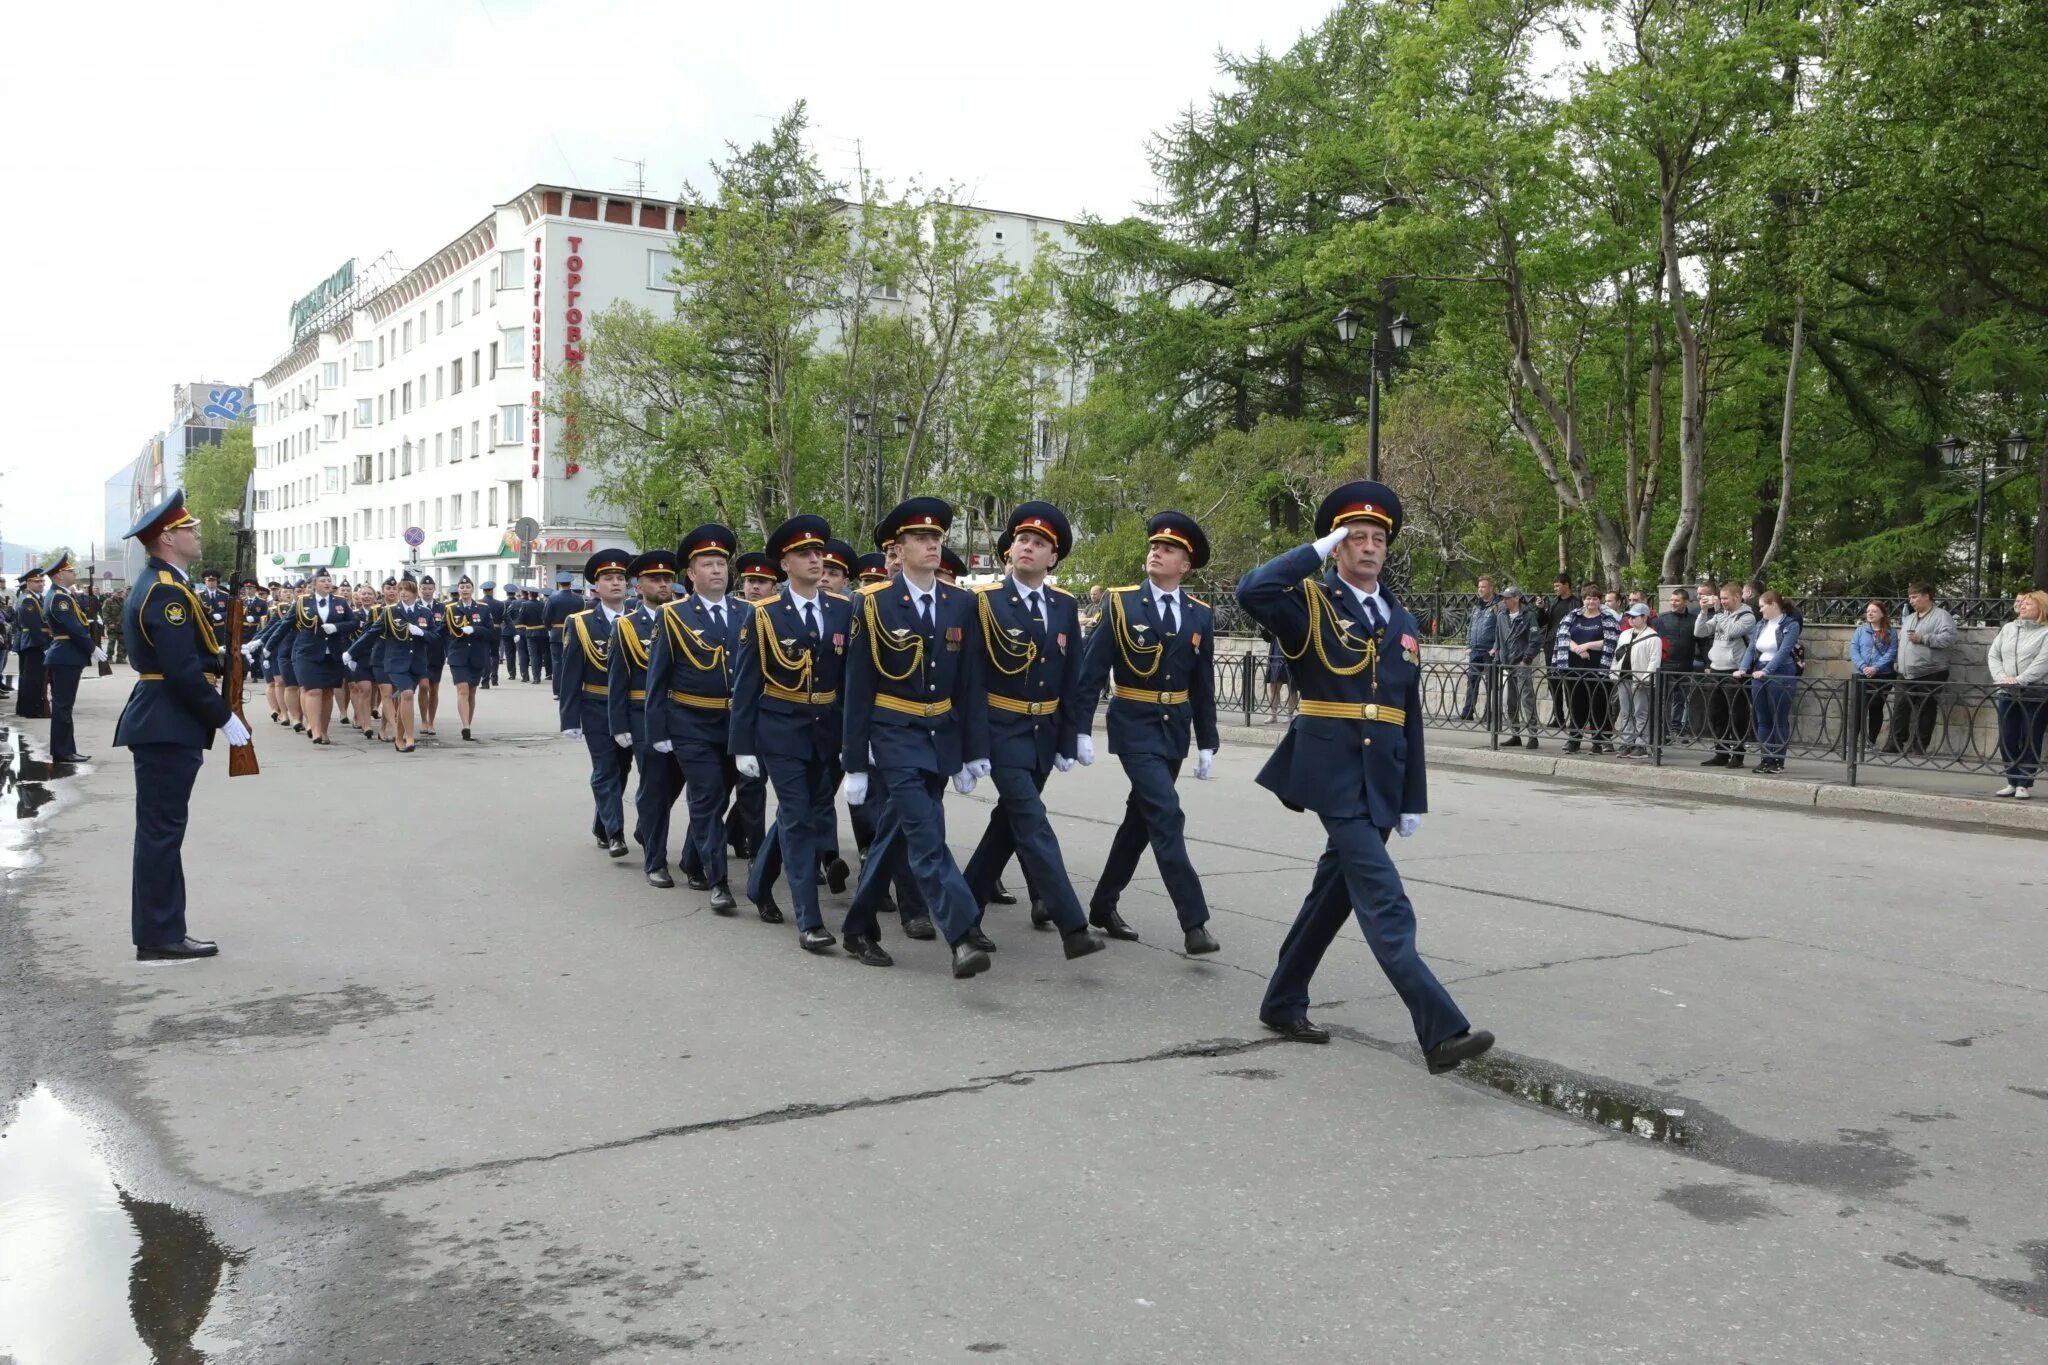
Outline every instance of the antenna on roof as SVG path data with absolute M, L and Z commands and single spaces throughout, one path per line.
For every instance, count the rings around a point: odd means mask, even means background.
M 644 197 L 645 191 L 645 168 L 647 164 L 645 159 L 633 159 L 615 156 L 611 159 L 636 168 L 632 186 L 632 193 L 637 197 Z

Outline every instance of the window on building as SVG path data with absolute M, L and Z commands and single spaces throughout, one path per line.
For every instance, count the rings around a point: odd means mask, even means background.
M 483 373 L 480 367 L 481 351 L 472 351 L 469 367 L 469 381 L 473 387 L 482 382 Z
M 481 494 L 473 489 L 469 496 L 469 523 L 472 528 L 476 528 L 480 522 Z
M 322 388 L 331 389 L 340 387 L 341 379 L 341 367 L 339 362 L 323 362 L 321 369 L 321 376 L 320 383 Z
M 412 348 L 413 334 L 412 322 L 408 320 L 402 325 L 402 350 L 408 354 Z
M 382 509 L 375 509 L 375 536 L 380 539 L 385 537 L 385 524 L 384 513 Z
M 501 251 L 499 255 L 498 284 L 501 289 L 515 289 L 519 287 L 524 274 L 524 250 L 514 249 Z
M 463 457 L 462 452 L 462 430 L 459 426 L 451 429 L 449 433 L 449 455 L 450 463 L 460 462 Z
M 474 316 L 480 313 L 482 305 L 482 290 L 483 282 L 480 278 L 472 281 L 470 314 Z
M 337 414 L 328 414 L 323 417 L 322 440 L 330 442 L 339 440 L 342 434 L 341 417 Z
M 670 277 L 677 267 L 676 258 L 670 250 L 650 247 L 647 252 L 647 285 L 648 289 L 679 293 L 679 286 Z
M 498 489 L 494 486 L 487 490 L 487 524 L 491 526 L 498 526 Z
M 470 430 L 470 450 L 473 457 L 481 457 L 484 452 L 482 438 L 481 421 L 472 423 Z
M 445 529 L 444 516 L 444 498 L 437 497 L 434 501 L 433 528 L 437 532 Z
M 434 306 L 435 324 L 435 331 L 437 335 L 442 333 L 445 329 L 445 301 L 437 301 Z
M 448 301 L 449 311 L 449 327 L 459 326 L 465 316 L 464 297 L 464 290 L 458 285 Z
M 401 386 L 401 411 L 409 414 L 412 410 L 412 385 L 410 381 Z
M 373 418 L 374 400 L 368 398 L 358 399 L 356 406 L 356 424 L 359 428 L 372 424 Z
M 436 401 L 446 397 L 445 384 L 445 366 L 437 366 L 434 375 L 434 389 Z
M 491 378 L 495 378 L 498 374 L 500 369 L 500 343 L 495 341 L 489 345 Z
M 355 366 L 358 371 L 370 369 L 377 363 L 375 354 L 376 344 L 373 340 L 357 341 L 355 348 Z
M 403 504 L 402 514 L 401 529 L 409 528 L 414 525 L 414 505 L 409 502 Z
M 526 329 L 522 327 L 510 327 L 501 330 L 501 346 L 500 353 L 504 358 L 504 362 L 508 365 L 516 364 L 526 338 Z
M 507 520 L 516 522 L 523 514 L 523 483 L 515 480 L 508 484 L 507 501 Z
M 497 443 L 501 446 L 518 444 L 525 424 L 525 405 L 508 405 L 500 407 L 498 415 L 498 432 Z
M 445 448 L 444 437 L 442 433 L 436 432 L 435 437 L 435 457 L 434 462 L 436 467 L 442 466 L 444 462 Z
M 450 388 L 450 394 L 459 394 L 463 388 L 463 361 L 458 357 L 449 364 Z
M 404 444 L 401 452 L 400 475 L 410 475 L 412 467 L 412 445 L 409 441 Z

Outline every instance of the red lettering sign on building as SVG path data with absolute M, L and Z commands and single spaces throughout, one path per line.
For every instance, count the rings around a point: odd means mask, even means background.
M 594 553 L 595 543 L 594 538 L 581 538 L 557 535 L 541 537 L 537 542 L 536 548 L 544 552 L 577 553 L 589 554 Z
M 582 324 L 584 317 L 580 304 L 584 262 L 580 254 L 582 236 L 568 236 L 569 254 L 565 259 L 565 302 L 562 362 L 565 368 L 578 369 L 584 360 Z M 544 277 L 542 253 L 543 239 L 536 236 L 533 246 L 532 291 L 532 375 L 537 387 L 543 378 L 543 345 Z M 530 475 L 540 477 L 542 469 L 542 390 L 535 386 L 530 396 Z M 573 414 L 564 418 L 565 476 L 574 477 L 581 469 L 573 457 L 576 451 Z

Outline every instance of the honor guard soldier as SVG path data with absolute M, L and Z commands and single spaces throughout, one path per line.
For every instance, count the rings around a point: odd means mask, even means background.
M 953 976 L 966 979 L 989 969 L 989 943 L 976 927 L 977 906 L 946 844 L 942 794 L 948 778 L 963 795 L 991 771 L 980 621 L 974 595 L 938 581 L 941 544 L 953 517 L 951 506 L 936 498 L 917 496 L 891 510 L 877 534 L 899 544 L 901 571 L 888 585 L 862 594 L 849 657 L 843 756 L 849 805 L 865 802 L 871 784 L 888 795 L 893 821 L 877 824 L 876 842 L 863 872 L 864 885 L 883 875 L 892 841 L 901 840 L 913 877 L 952 953 Z M 888 966 L 892 961 L 880 945 L 872 898 L 857 897 L 845 924 L 848 951 L 868 965 Z
M 887 583 L 891 576 L 886 566 L 887 556 L 880 551 L 860 556 L 857 561 L 858 587 L 863 589 L 876 584 Z
M 1148 840 L 1183 931 L 1189 954 L 1214 953 L 1220 946 L 1207 926 L 1209 907 L 1185 846 L 1184 817 L 1174 786 L 1188 751 L 1191 727 L 1198 751 L 1195 778 L 1208 780 L 1218 744 L 1213 679 L 1213 614 L 1208 605 L 1181 589 L 1183 577 L 1206 564 L 1210 553 L 1206 536 L 1193 517 L 1169 510 L 1151 517 L 1145 583 L 1111 589 L 1106 596 L 1102 623 L 1087 642 L 1075 706 L 1076 754 L 1082 765 L 1093 763 L 1092 716 L 1105 685 L 1111 690 L 1107 722 L 1109 751 L 1118 755 L 1131 786 L 1126 811 L 1091 899 L 1090 922 L 1117 939 L 1139 938 L 1117 911 L 1117 903 Z
M 46 666 L 50 682 L 50 752 L 55 762 L 86 762 L 87 756 L 78 752 L 73 721 L 73 710 L 80 678 L 85 667 L 105 661 L 106 651 L 93 643 L 90 625 L 72 590 L 76 575 L 68 555 L 61 555 L 47 570 L 51 583 L 47 621 L 52 641 L 46 653 Z
M 496 632 L 488 605 L 475 597 L 472 581 L 465 575 L 457 580 L 455 598 L 445 605 L 442 616 L 442 630 L 447 643 L 447 662 L 454 679 L 462 740 L 472 742 L 477 688 L 487 675 Z
M 851 544 L 841 539 L 829 539 L 823 553 L 824 563 L 823 585 L 827 591 L 850 597 L 858 556 Z
M 732 658 L 743 608 L 726 591 L 738 537 L 729 527 L 710 522 L 683 536 L 679 550 L 691 592 L 658 612 L 649 648 L 645 721 L 648 744 L 659 755 L 670 756 L 681 774 L 690 812 L 682 861 L 691 889 L 712 891 L 710 907 L 718 915 L 733 914 L 737 904 L 728 880 L 725 810 L 736 775 L 727 748 L 730 726 Z
M 565 623 L 566 648 L 557 700 L 561 734 L 584 741 L 591 761 L 591 785 L 595 808 L 592 832 L 600 847 L 616 858 L 628 854 L 624 837 L 623 794 L 633 755 L 630 746 L 622 748 L 615 742 L 610 726 L 607 683 L 610 649 L 617 622 L 623 614 L 631 559 L 623 550 L 607 548 L 589 557 L 583 575 L 596 588 L 599 604 L 571 615 Z
M 566 570 L 557 572 L 555 592 L 548 597 L 535 619 L 545 631 L 546 653 L 536 656 L 536 671 L 542 671 L 544 664 L 546 675 L 552 679 L 559 678 L 566 637 L 566 622 L 569 616 L 584 609 L 587 605 L 582 596 L 571 588 L 572 576 Z
M 202 586 L 198 588 L 196 593 L 207 612 L 207 617 L 218 638 L 226 640 L 226 611 L 230 595 L 220 585 L 220 575 L 217 571 L 209 570 L 202 574 Z
M 942 545 L 938 576 L 940 581 L 950 586 L 957 586 L 959 579 L 966 576 L 968 570 L 965 560 L 949 546 Z
M 239 585 L 244 637 L 244 654 L 248 669 L 248 676 L 258 681 L 266 680 L 266 672 L 248 646 L 257 639 L 262 627 L 267 621 L 270 605 L 260 582 L 252 578 L 242 579 Z
M 1322 503 L 1315 518 L 1316 542 L 1293 549 L 1244 575 L 1237 599 L 1280 643 L 1301 693 L 1300 710 L 1257 780 L 1291 809 L 1315 812 L 1327 838 L 1306 899 L 1286 939 L 1260 1009 L 1261 1021 L 1290 1040 L 1324 1044 L 1330 1034 L 1307 1018 L 1311 977 L 1339 928 L 1354 910 L 1376 960 L 1407 1006 L 1430 1072 L 1440 1074 L 1492 1047 L 1492 1034 L 1474 1030 L 1416 950 L 1416 916 L 1385 846 L 1390 833 L 1412 836 L 1427 809 L 1418 624 L 1378 581 L 1402 520 L 1401 503 L 1392 490 L 1376 482 L 1356 481 L 1336 489 Z M 1335 553 L 1335 571 L 1322 577 L 1324 556 Z
M 729 748 L 741 777 L 768 777 L 777 797 L 776 835 L 796 917 L 800 946 L 809 952 L 829 952 L 837 942 L 824 927 L 817 892 L 819 855 L 836 823 L 835 792 L 843 716 L 841 681 L 853 621 L 850 603 L 822 591 L 823 550 L 831 532 L 824 518 L 806 514 L 787 519 L 768 539 L 768 552 L 788 580 L 779 595 L 754 603 L 750 617 L 742 620 L 736 651 Z M 766 840 L 754 868 L 759 874 L 767 854 Z M 767 919 L 765 896 L 754 897 Z
M 639 600 L 615 622 L 607 673 L 608 726 L 614 742 L 631 750 L 639 774 L 635 795 L 634 837 L 643 850 L 643 872 L 650 884 L 665 889 L 675 885 L 667 866 L 667 840 L 672 808 L 682 789 L 681 772 L 671 754 L 651 749 L 646 724 L 651 644 L 658 625 L 656 615 L 672 597 L 677 555 L 667 550 L 649 550 L 635 557 L 628 568 Z
M 193 786 L 216 729 L 225 733 L 232 747 L 250 743 L 250 735 L 206 674 L 220 667 L 222 646 L 185 574 L 202 550 L 198 521 L 186 512 L 182 488 L 128 529 L 125 538 L 140 540 L 149 558 L 128 599 L 123 624 L 127 655 L 139 676 L 117 725 L 114 743 L 131 751 L 137 792 L 131 899 L 132 935 L 139 961 L 181 961 L 216 955 L 217 945 L 188 936 L 181 852 Z
M 14 645 L 18 660 L 20 684 L 16 700 L 16 715 L 26 718 L 43 718 L 49 715 L 47 700 L 46 652 L 51 641 L 43 599 L 47 586 L 47 576 L 42 566 L 33 566 L 23 573 L 21 594 L 17 600 L 14 627 Z
M 286 647 L 292 650 L 307 729 L 315 745 L 332 745 L 329 733 L 334 692 L 347 682 L 344 657 L 358 632 L 353 605 L 343 596 L 334 593 L 330 571 L 323 568 L 314 572 L 311 592 L 297 601 L 290 635 L 286 637 Z
M 740 858 L 753 859 L 761 850 L 768 832 L 766 813 L 767 781 L 765 777 L 746 778 L 735 770 L 735 787 L 727 820 L 728 846 Z M 781 571 L 768 555 L 758 551 L 740 554 L 733 563 L 739 575 L 739 593 L 742 608 L 750 608 L 751 603 L 773 598 L 780 591 Z M 780 910 L 769 903 L 756 898 L 757 909 L 775 916 L 768 922 L 783 922 Z M 750 619 L 745 609 L 738 615 L 741 622 Z M 729 666 L 737 656 L 729 655 Z
M 1082 646 L 1078 605 L 1071 595 L 1048 584 L 1047 575 L 1073 547 L 1071 527 L 1063 512 L 1048 502 L 1027 502 L 1015 508 L 998 543 L 998 553 L 1010 556 L 1012 573 L 976 593 L 984 654 L 992 771 L 999 800 L 964 874 L 978 906 L 985 906 L 1006 861 L 1016 851 L 1033 892 L 1031 915 L 1034 927 L 1058 925 L 1070 959 L 1102 949 L 1104 941 L 1088 932 L 1086 917 L 1072 886 L 1041 795 L 1050 773 L 1073 768 L 1076 739 L 1073 702 L 1079 680 Z

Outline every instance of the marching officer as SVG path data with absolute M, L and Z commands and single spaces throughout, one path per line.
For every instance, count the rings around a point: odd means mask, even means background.
M 50 751 L 55 762 L 87 762 L 87 756 L 78 752 L 72 714 L 83 668 L 104 661 L 107 653 L 93 642 L 90 625 L 71 588 L 76 576 L 68 555 L 61 555 L 47 570 L 51 583 L 47 621 L 52 637 L 45 659 L 50 682 L 51 708 Z
M 735 770 L 735 786 L 727 819 L 728 845 L 737 856 L 751 860 L 759 854 L 769 832 L 766 815 L 767 781 L 765 777 L 749 778 Z M 746 609 L 754 602 L 772 599 L 780 591 L 781 571 L 769 556 L 759 551 L 739 555 L 733 563 L 739 575 L 741 606 Z M 781 910 L 770 902 L 756 899 L 757 909 L 775 916 L 768 922 L 782 922 Z M 749 619 L 745 610 L 738 617 L 742 622 Z M 736 661 L 736 655 L 729 655 L 729 665 Z
M 742 608 L 726 592 L 737 533 L 722 524 L 708 523 L 694 529 L 681 539 L 680 552 L 691 591 L 688 597 L 668 604 L 657 616 L 649 651 L 645 721 L 648 744 L 657 754 L 670 755 L 681 774 L 689 811 L 683 863 L 690 888 L 711 891 L 710 909 L 718 915 L 731 915 L 738 905 L 729 885 L 725 811 L 736 777 L 727 748 L 730 726 L 732 657 Z
M 1307 1019 L 1310 980 L 1335 934 L 1354 909 L 1376 960 L 1407 1006 L 1431 1075 L 1440 1074 L 1491 1048 L 1492 1034 L 1474 1030 L 1416 950 L 1416 916 L 1385 845 L 1390 833 L 1413 836 L 1427 809 L 1418 623 L 1379 582 L 1382 567 L 1403 520 L 1401 502 L 1392 490 L 1374 481 L 1354 481 L 1335 490 L 1320 504 L 1315 523 L 1318 541 L 1287 552 L 1244 576 L 1237 597 L 1249 614 L 1278 638 L 1301 692 L 1300 710 L 1257 780 L 1291 809 L 1315 811 L 1327 836 L 1306 900 L 1284 942 L 1259 1015 L 1269 1028 L 1295 1041 L 1326 1044 L 1330 1033 Z M 1325 557 L 1335 553 L 1335 571 L 1319 577 Z
M 1208 780 L 1218 743 L 1213 680 L 1213 615 L 1208 605 L 1181 589 L 1183 577 L 1206 564 L 1210 553 L 1205 534 L 1193 518 L 1174 510 L 1151 517 L 1145 583 L 1114 588 L 1106 595 L 1102 625 L 1088 638 L 1075 702 L 1076 756 L 1083 766 L 1094 762 L 1093 715 L 1105 685 L 1111 693 L 1107 722 L 1108 748 L 1119 757 L 1131 787 L 1126 809 L 1090 903 L 1090 922 L 1117 939 L 1135 940 L 1140 936 L 1118 914 L 1117 903 L 1148 840 L 1177 914 L 1188 954 L 1214 953 L 1221 946 L 1207 926 L 1210 910 L 1185 846 L 1183 813 L 1174 786 L 1188 751 L 1191 728 L 1198 751 L 1195 777 Z
M 891 575 L 887 567 L 887 556 L 879 551 L 859 556 L 857 561 L 858 585 L 863 590 L 872 585 L 888 583 Z
M 498 682 L 500 674 L 501 643 L 504 625 L 504 603 L 495 596 L 497 585 L 495 580 L 486 580 L 481 584 L 479 602 L 483 617 L 479 624 L 479 638 L 486 638 L 483 675 L 478 683 L 481 688 L 488 690 Z M 486 626 L 489 632 L 487 638 L 484 633 Z
M 447 647 L 446 624 L 443 612 L 446 600 L 439 597 L 435 580 L 429 575 L 422 575 L 419 582 L 420 604 L 427 612 L 429 623 L 419 659 L 420 673 L 417 688 L 420 734 L 431 736 L 436 735 L 440 682 L 446 665 Z
M 447 642 L 447 661 L 454 680 L 462 740 L 473 741 L 477 687 L 487 676 L 497 632 L 488 605 L 475 597 L 473 581 L 465 574 L 457 580 L 455 597 L 443 609 L 443 634 Z
M 631 559 L 623 550 L 607 548 L 590 556 L 583 575 L 596 589 L 599 604 L 572 614 L 564 623 L 566 641 L 557 700 L 561 734 L 584 741 L 592 764 L 591 784 L 595 809 L 592 831 L 600 847 L 616 859 L 628 853 L 624 837 L 623 795 L 632 755 L 631 748 L 617 745 L 609 725 L 607 682 L 611 643 L 623 611 Z
M 946 844 L 942 796 L 947 780 L 964 795 L 991 771 L 981 628 L 974 595 L 938 581 L 942 542 L 954 513 L 938 498 L 917 497 L 900 504 L 886 516 L 877 534 L 898 544 L 901 569 L 889 585 L 863 594 L 848 657 L 843 759 L 849 805 L 865 802 L 871 784 L 888 795 L 894 828 L 879 823 L 863 880 L 879 876 L 888 865 L 889 845 L 900 838 L 920 891 L 952 952 L 952 975 L 963 980 L 989 969 L 988 944 L 975 925 L 978 907 Z M 892 965 L 879 940 L 877 919 L 858 896 L 845 924 L 848 951 L 867 965 Z
M 301 707 L 313 744 L 331 745 L 329 734 L 334 693 L 348 682 L 343 658 L 358 632 L 354 608 L 347 598 L 334 592 L 330 572 L 322 567 L 313 574 L 312 591 L 298 600 L 284 648 L 291 650 L 300 690 Z
M 559 677 L 565 644 L 565 624 L 569 616 L 587 607 L 584 598 L 570 588 L 572 577 L 567 570 L 557 572 L 555 592 L 548 596 L 541 610 L 534 618 L 545 631 L 545 652 L 537 654 L 535 661 L 536 672 L 545 672 L 552 685 Z
M 794 909 L 801 947 L 816 954 L 830 951 L 838 942 L 824 927 L 817 894 L 819 854 L 836 819 L 835 792 L 842 730 L 841 682 L 852 625 L 851 604 L 822 590 L 823 550 L 831 532 L 825 518 L 805 513 L 786 520 L 768 539 L 767 553 L 786 577 L 780 594 L 754 604 L 750 619 L 742 619 L 736 650 L 729 748 L 741 777 L 768 777 L 778 802 L 775 832 Z M 758 874 L 767 854 L 766 841 L 754 864 Z M 766 919 L 764 894 L 755 898 Z
M 140 540 L 148 555 L 145 567 L 129 596 L 123 624 L 128 657 L 139 676 L 117 725 L 114 744 L 131 750 L 137 794 L 131 893 L 131 927 L 139 961 L 181 961 L 217 955 L 217 944 L 189 937 L 181 853 L 192 788 L 215 730 L 225 732 L 231 747 L 250 743 L 250 733 L 205 675 L 220 666 L 221 645 L 186 574 L 202 552 L 199 522 L 187 513 L 181 488 L 131 527 L 124 538 Z
M 42 566 L 32 566 L 23 574 L 14 625 L 14 647 L 17 654 L 20 684 L 16 700 L 15 715 L 27 718 L 48 717 L 47 697 L 46 652 L 51 640 L 43 601 L 48 577 Z
M 673 805 L 682 791 L 682 775 L 671 753 L 651 749 L 645 717 L 649 686 L 650 650 L 657 625 L 656 614 L 672 597 L 677 555 L 660 548 L 640 553 L 628 567 L 640 599 L 616 621 L 609 653 L 607 680 L 608 728 L 615 743 L 631 750 L 639 775 L 634 800 L 635 812 L 634 837 L 643 849 L 643 872 L 650 884 L 665 889 L 675 886 L 667 866 L 667 836 Z

